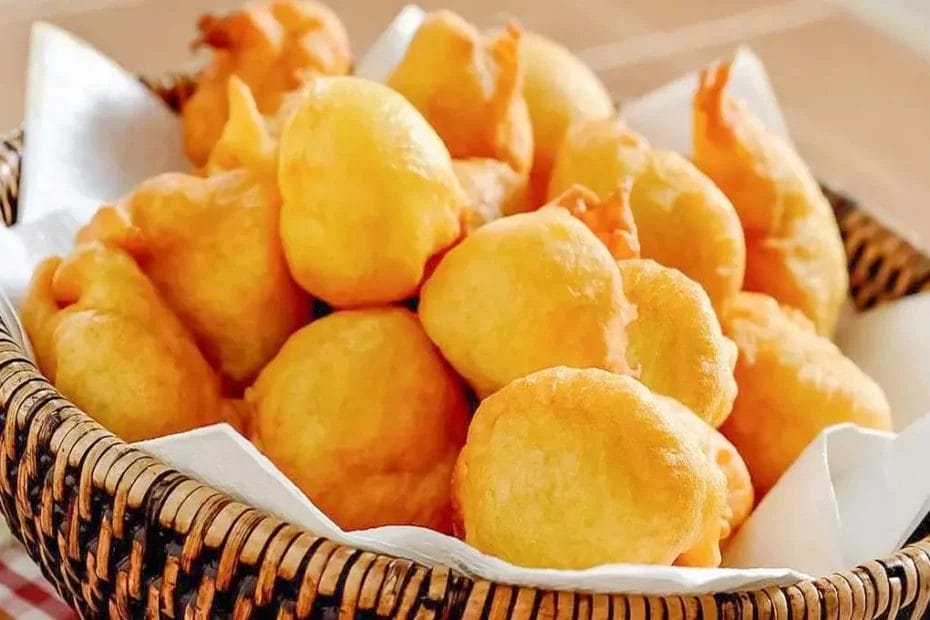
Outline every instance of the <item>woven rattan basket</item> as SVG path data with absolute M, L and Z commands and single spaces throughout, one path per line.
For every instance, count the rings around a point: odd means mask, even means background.
M 892 556 L 816 580 L 753 591 L 686 596 L 611 595 L 541 590 L 473 579 L 448 568 L 435 568 L 339 545 L 260 512 L 175 471 L 111 435 L 60 395 L 37 370 L 0 320 L 0 508 L 12 531 L 63 597 L 84 617 L 157 618 L 350 618 L 564 618 L 575 619 L 716 618 L 925 618 L 930 600 L 930 541 L 926 520 L 908 546 Z M 853 201 L 828 190 L 845 241 L 853 301 L 861 309 L 930 288 L 930 259 L 864 212 Z M 15 221 L 22 132 L 0 142 L 0 207 L 8 225 Z M 175 79 L 150 85 L 175 110 L 192 91 L 189 80 Z

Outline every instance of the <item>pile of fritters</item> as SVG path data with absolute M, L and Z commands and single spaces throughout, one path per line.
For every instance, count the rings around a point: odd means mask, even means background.
M 525 566 L 574 569 L 619 562 L 716 566 L 721 546 L 811 439 L 827 425 L 845 421 L 885 430 L 891 423 L 882 391 L 829 341 L 847 286 L 843 248 L 829 206 L 802 160 L 727 94 L 728 65 L 709 68 L 695 86 L 693 158 L 657 149 L 623 123 L 599 79 L 565 48 L 512 22 L 486 34 L 448 10 L 428 15 L 385 85 L 352 76 L 347 34 L 331 10 L 311 0 L 266 0 L 230 14 L 201 20 L 199 43 L 214 52 L 183 112 L 185 142 L 197 175 L 170 173 L 148 180 L 115 204 L 104 205 L 80 233 L 71 256 L 47 259 L 37 270 L 21 311 L 41 368 L 63 394 L 127 441 L 154 437 L 220 421 L 232 422 L 342 528 L 414 524 L 456 534 L 482 551 Z

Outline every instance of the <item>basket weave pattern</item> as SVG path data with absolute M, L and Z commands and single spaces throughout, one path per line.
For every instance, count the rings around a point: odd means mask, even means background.
M 252 508 L 175 471 L 110 434 L 64 398 L 43 378 L 0 320 L 0 508 L 11 529 L 63 597 L 85 617 L 152 618 L 352 618 L 569 618 L 573 619 L 828 618 L 925 618 L 930 600 L 930 538 L 911 544 L 891 557 L 813 581 L 746 592 L 683 596 L 606 595 L 516 587 L 468 577 L 450 568 L 435 568 L 335 544 Z M 859 309 L 930 288 L 930 259 L 839 194 L 828 192 L 844 237 L 849 263 L 852 296 Z M 22 132 L 0 143 L 0 202 L 6 223 L 14 222 L 22 141 Z M 193 90 L 189 79 L 147 83 L 176 110 Z

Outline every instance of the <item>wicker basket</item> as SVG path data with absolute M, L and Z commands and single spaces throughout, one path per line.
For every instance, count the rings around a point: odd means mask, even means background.
M 38 371 L 0 321 L 0 508 L 10 527 L 66 601 L 86 617 L 208 618 L 217 617 L 305 618 L 392 617 L 415 618 L 687 618 L 927 618 L 930 599 L 930 542 L 927 519 L 907 547 L 890 557 L 812 581 L 753 591 L 686 596 L 611 595 L 531 589 L 469 578 L 450 568 L 430 568 L 413 562 L 341 546 L 254 509 L 181 474 L 114 437 L 61 396 Z M 930 259 L 839 194 L 828 192 L 845 240 L 853 300 L 860 309 L 930 288 Z M 0 142 L 0 206 L 7 224 L 14 222 L 22 133 Z M 175 110 L 192 91 L 188 80 L 171 80 L 151 85 Z

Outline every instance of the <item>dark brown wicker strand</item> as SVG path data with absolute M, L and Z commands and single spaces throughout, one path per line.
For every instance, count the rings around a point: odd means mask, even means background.
M 340 546 L 236 501 L 173 470 L 109 434 L 60 395 L 39 373 L 0 321 L 0 509 L 14 534 L 67 602 L 84 617 L 151 618 L 474 618 L 562 618 L 583 619 L 834 618 L 926 618 L 930 604 L 930 540 L 922 538 L 886 559 L 812 581 L 754 591 L 686 596 L 614 595 L 548 591 L 472 579 L 452 569 L 426 567 L 413 562 Z M 930 288 L 930 259 L 842 195 L 828 191 L 847 247 L 852 296 L 860 309 Z M 0 163 L 0 204 L 14 221 L 22 132 L 3 142 Z M 175 78 L 148 84 L 176 110 L 191 93 L 191 80 Z
M 19 182 L 19 176 L 21 165 L 21 156 L 23 144 L 23 130 L 17 130 L 6 136 L 0 136 L 0 218 L 6 226 L 10 226 L 16 222 Z

